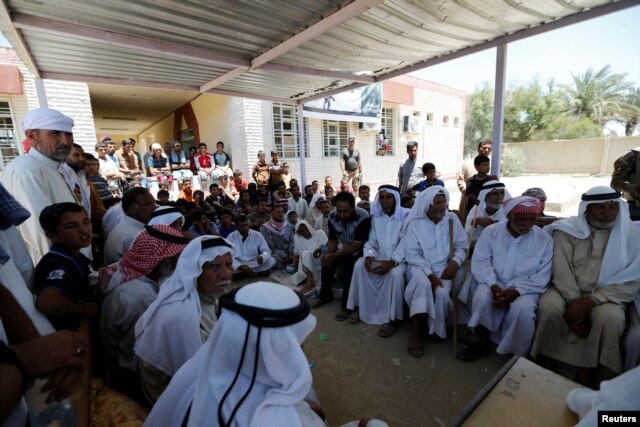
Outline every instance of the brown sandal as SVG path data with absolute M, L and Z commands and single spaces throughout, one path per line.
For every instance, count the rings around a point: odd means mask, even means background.
M 385 338 L 389 337 L 394 334 L 397 328 L 396 327 L 393 323 L 386 323 L 382 325 L 377 333 L 377 336 Z
M 413 357 L 419 358 L 423 355 L 423 350 L 422 345 L 420 341 L 415 341 L 411 340 L 413 341 L 409 341 L 407 349 L 409 354 Z

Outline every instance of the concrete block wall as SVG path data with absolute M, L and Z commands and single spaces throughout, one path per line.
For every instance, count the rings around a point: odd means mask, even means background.
M 251 176 L 250 171 L 257 159 L 257 154 L 259 150 L 267 150 L 264 144 L 263 121 L 263 112 L 262 101 L 244 98 L 231 97 L 229 104 L 230 132 L 230 138 L 232 142 L 232 147 L 231 154 L 234 168 L 242 170 L 245 178 L 251 181 Z
M 93 152 L 96 141 L 96 133 L 91 104 L 88 85 L 84 83 L 55 80 L 50 80 L 46 79 L 44 83 L 45 90 L 49 107 L 58 110 L 74 119 L 74 139 L 75 143 L 79 144 L 88 152 Z

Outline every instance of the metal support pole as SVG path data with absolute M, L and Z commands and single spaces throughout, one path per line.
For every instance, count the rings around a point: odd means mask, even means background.
M 300 188 L 304 189 L 306 185 L 306 165 L 305 163 L 306 153 L 304 141 L 305 141 L 304 121 L 303 114 L 303 104 L 299 102 L 297 105 L 297 115 L 298 137 L 298 141 L 300 160 Z
M 494 106 L 493 129 L 492 138 L 493 146 L 491 164 L 491 173 L 499 177 L 501 169 L 500 164 L 503 138 L 504 112 L 505 79 L 506 75 L 507 55 L 507 44 L 501 44 L 497 46 L 496 57 L 495 84 Z
M 34 80 L 35 88 L 37 96 L 38 102 L 38 107 L 43 108 L 49 107 L 48 106 L 48 105 L 45 88 L 44 86 L 43 79 L 38 77 L 37 76 Z

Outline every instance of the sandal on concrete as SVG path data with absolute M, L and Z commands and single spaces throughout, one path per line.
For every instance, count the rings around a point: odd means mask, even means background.
M 347 318 L 347 322 L 350 324 L 354 324 L 358 323 L 360 319 L 358 310 L 354 310 L 349 314 Z
M 320 298 L 318 297 L 316 298 L 308 298 L 309 305 L 311 309 L 315 309 L 319 308 L 324 305 L 324 301 Z
M 350 314 L 350 311 L 346 309 L 341 309 L 341 311 L 336 314 L 334 318 L 334 320 L 339 321 L 346 321 L 348 318 Z
M 419 358 L 422 356 L 423 352 L 422 344 L 418 341 L 409 341 L 407 349 L 409 354 L 413 357 Z
M 390 337 L 396 330 L 396 326 L 392 323 L 386 323 L 382 325 L 377 333 L 377 336 L 385 338 Z
M 471 361 L 476 359 L 483 355 L 487 354 L 490 350 L 488 345 L 483 345 L 479 343 L 471 343 L 464 346 L 458 354 L 457 358 L 464 361 Z

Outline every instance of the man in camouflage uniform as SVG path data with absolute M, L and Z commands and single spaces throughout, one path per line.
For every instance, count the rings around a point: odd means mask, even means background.
M 615 161 L 614 166 L 614 171 L 612 175 L 611 187 L 621 192 L 629 204 L 629 211 L 632 220 L 636 221 L 640 220 L 640 146 L 633 149 L 629 152 Z

